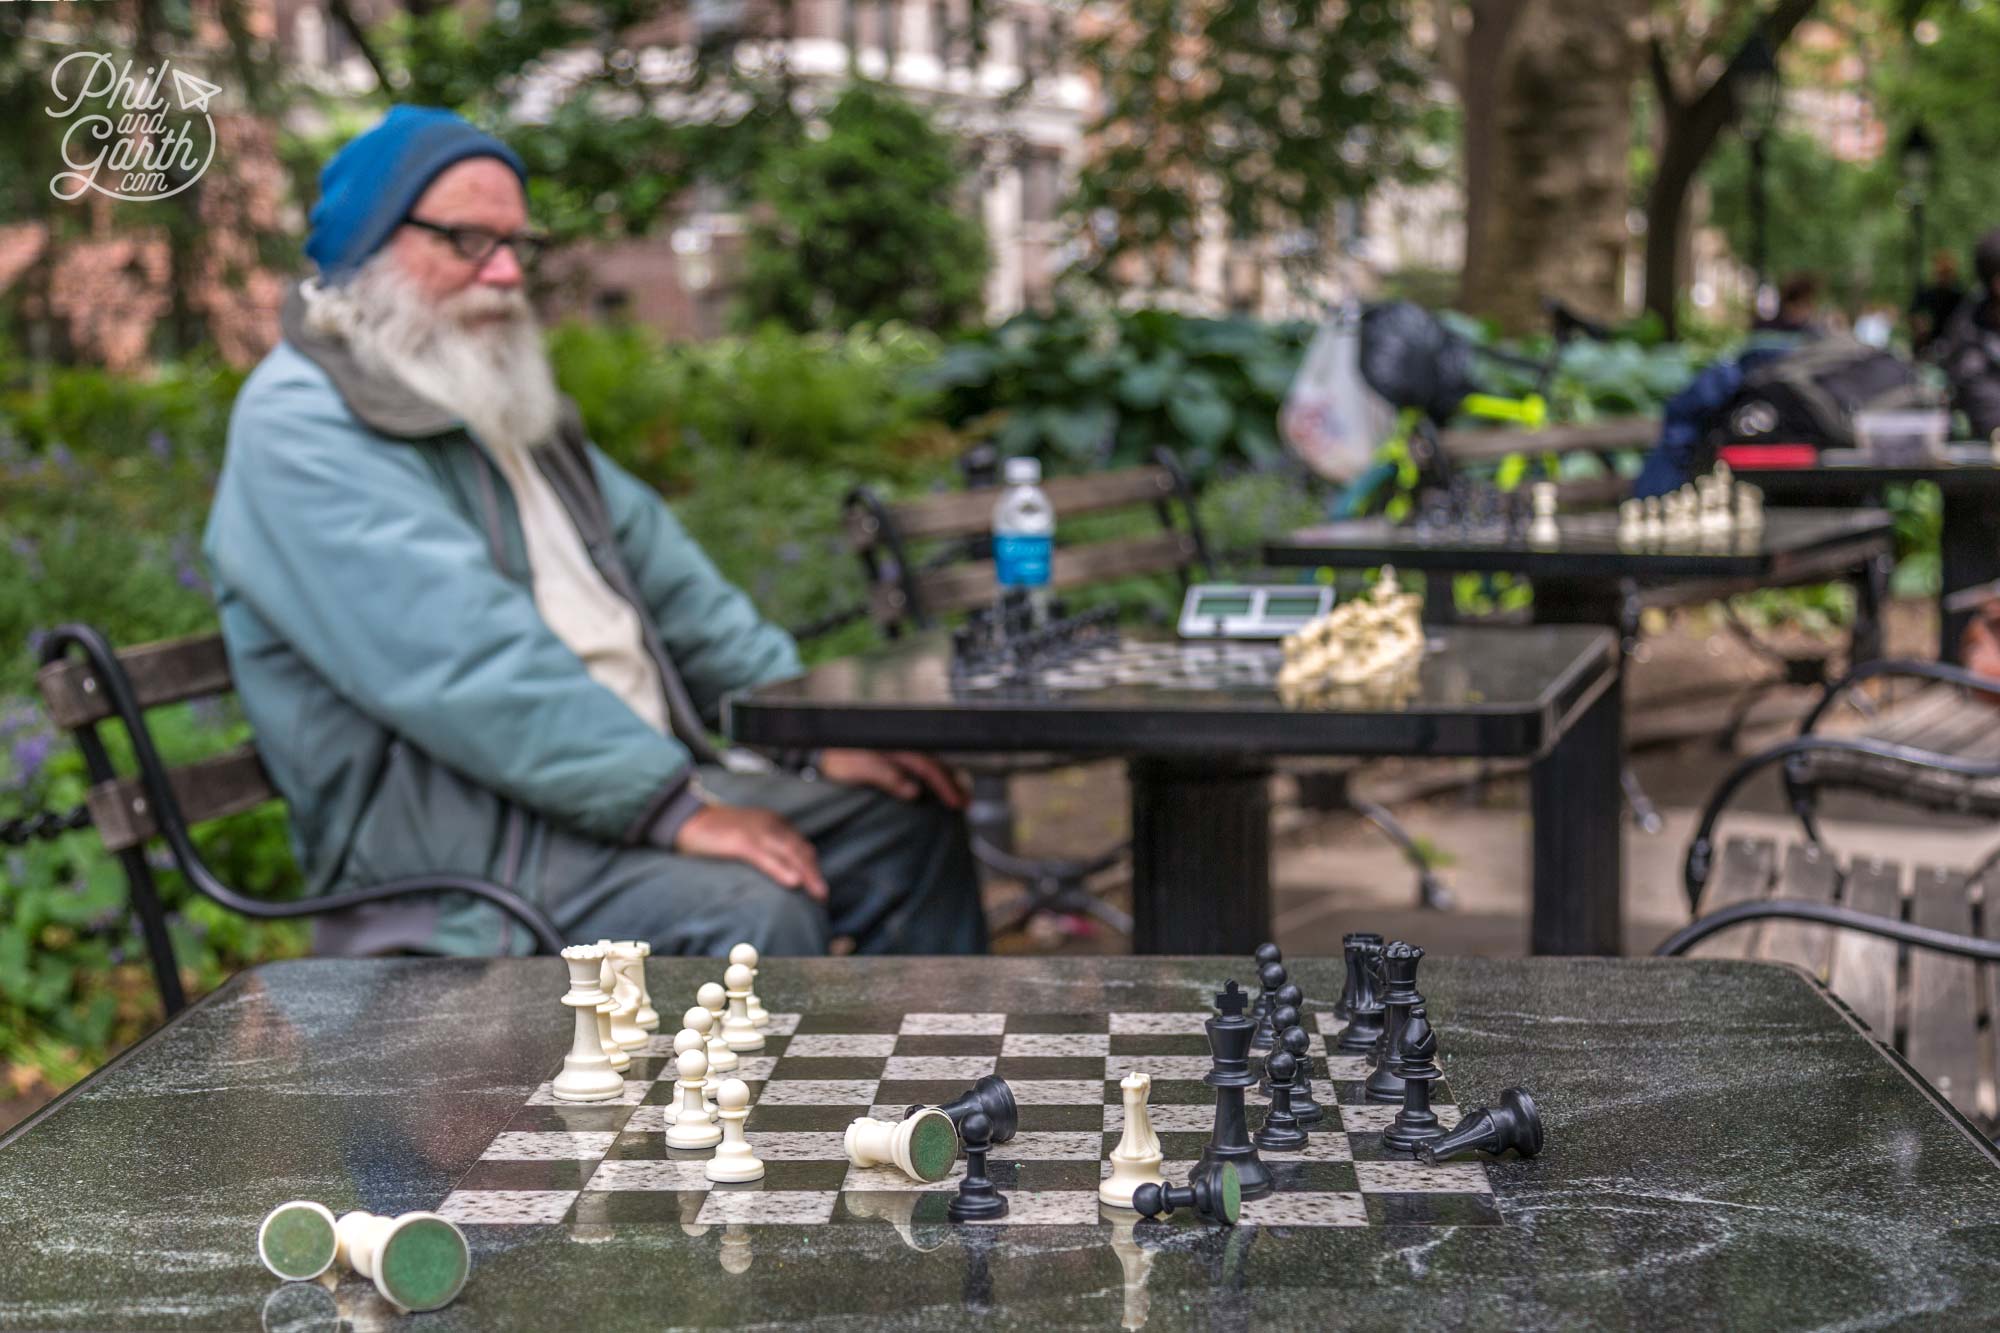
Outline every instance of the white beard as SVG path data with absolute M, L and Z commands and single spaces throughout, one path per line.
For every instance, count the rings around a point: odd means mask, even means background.
M 475 437 L 492 450 L 520 453 L 551 440 L 558 420 L 559 395 L 535 316 L 523 290 L 473 286 L 435 303 L 421 296 L 385 251 L 371 259 L 347 282 L 333 289 L 306 282 L 307 322 L 318 333 L 342 338 L 365 371 L 394 379 L 465 421 Z

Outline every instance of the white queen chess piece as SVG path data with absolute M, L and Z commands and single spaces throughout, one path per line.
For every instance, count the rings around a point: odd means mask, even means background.
M 723 1042 L 734 1052 L 756 1051 L 764 1047 L 765 1039 L 750 1020 L 747 1007 L 752 977 L 750 967 L 733 963 L 725 972 L 724 982 L 727 1010 L 722 1029 Z
M 1102 1203 L 1119 1208 L 1131 1208 L 1134 1191 L 1143 1183 L 1164 1184 L 1162 1172 L 1163 1150 L 1159 1139 L 1150 1122 L 1149 1103 L 1151 1080 L 1145 1073 L 1134 1071 L 1123 1078 L 1120 1084 L 1124 1110 L 1124 1125 L 1121 1139 L 1110 1155 L 1111 1175 L 1099 1185 L 1099 1198 Z
M 723 1132 L 715 1125 L 708 1108 L 703 1087 L 708 1070 L 707 1060 L 700 1050 L 690 1049 L 679 1054 L 676 1061 L 677 1078 L 675 1088 L 679 1103 L 676 1117 L 665 1133 L 666 1146 L 679 1149 L 699 1149 L 713 1147 L 721 1141 Z
M 727 999 L 724 987 L 716 983 L 705 983 L 697 992 L 696 1002 L 708 1012 L 710 1019 L 709 1027 L 697 1029 L 705 1032 L 707 1043 L 707 1054 L 711 1071 L 718 1073 L 728 1072 L 739 1067 L 738 1057 L 725 1041 L 723 1036 Z
M 748 1016 L 753 1025 L 761 1029 L 767 1029 L 770 1024 L 770 1016 L 755 991 L 760 959 L 756 948 L 747 942 L 737 944 L 731 949 L 728 957 L 731 964 L 741 965 L 750 969 L 751 979 L 746 1004 Z
M 600 986 L 602 953 L 593 946 L 575 945 L 561 951 L 570 973 L 570 988 L 560 1001 L 574 1011 L 574 1036 L 572 1046 L 550 1088 L 554 1096 L 563 1101 L 590 1102 L 609 1100 L 622 1095 L 624 1079 L 612 1066 L 601 1041 L 598 1009 L 605 997 Z
M 754 1154 L 745 1134 L 744 1123 L 748 1115 L 749 1089 L 741 1079 L 729 1079 L 722 1083 L 717 1096 L 717 1116 L 721 1122 L 721 1142 L 714 1156 L 705 1164 L 704 1173 L 708 1180 L 721 1183 L 736 1183 L 759 1180 L 765 1175 L 765 1165 Z

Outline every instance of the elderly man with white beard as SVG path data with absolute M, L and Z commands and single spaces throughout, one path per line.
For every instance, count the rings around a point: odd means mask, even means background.
M 743 940 L 773 954 L 819 953 L 844 936 L 861 952 L 977 952 L 986 944 L 958 781 L 922 754 L 851 751 L 768 757 L 716 752 L 709 732 L 724 692 L 797 673 L 796 645 L 717 572 L 660 499 L 586 440 L 575 408 L 558 392 L 522 282 L 541 239 L 528 229 L 522 162 L 503 143 L 444 110 L 400 106 L 328 162 L 306 249 L 319 270 L 287 299 L 282 341 L 249 377 L 237 401 L 205 542 L 236 685 L 272 781 L 287 800 L 311 892 L 335 892 L 410 874 L 456 872 L 504 884 L 543 905 L 570 939 L 643 938 L 661 952 L 716 954 Z M 437 897 L 323 917 L 318 944 L 330 952 L 511 952 L 529 947 L 525 934 L 471 899 Z

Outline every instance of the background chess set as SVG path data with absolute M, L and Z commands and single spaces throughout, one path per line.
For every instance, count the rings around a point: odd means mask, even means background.
M 1171 642 L 1144 640 L 1094 642 L 1067 654 L 1054 649 L 1030 668 L 1012 676 L 1000 669 L 970 669 L 954 677 L 954 686 L 960 693 L 1006 693 L 1012 690 L 1092 690 L 1136 684 L 1169 689 L 1203 690 L 1237 687 L 1268 688 L 1275 683 L 1282 660 L 1276 643 L 1229 641 Z
M 747 1185 L 713 1184 L 702 1171 L 712 1152 L 667 1149 L 663 1113 L 674 1097 L 672 1035 L 662 1032 L 632 1054 L 623 1095 L 615 1102 L 580 1104 L 559 1102 L 544 1081 L 437 1209 L 460 1224 L 817 1224 L 886 1218 L 941 1222 L 966 1167 L 962 1158 L 942 1181 L 922 1185 L 891 1166 L 859 1168 L 845 1158 L 843 1133 L 856 1116 L 900 1119 L 908 1105 L 945 1102 L 988 1073 L 1007 1079 L 1019 1106 L 1019 1133 L 990 1152 L 989 1173 L 1010 1203 L 999 1225 L 1099 1224 L 1134 1216 L 1101 1208 L 1095 1192 L 1124 1126 L 1120 1078 L 1136 1069 L 1151 1076 L 1150 1117 L 1164 1150 L 1166 1179 L 1182 1184 L 1211 1134 L 1216 1093 L 1199 1079 L 1211 1069 L 1203 1012 L 1071 1014 L 822 1012 L 772 1015 L 764 1051 L 741 1053 L 739 1068 L 719 1075 L 744 1079 L 753 1095 L 746 1131 L 767 1175 Z M 1312 1042 L 1315 1098 L 1327 1108 L 1303 1152 L 1260 1154 L 1276 1177 L 1277 1191 L 1243 1206 L 1242 1223 L 1274 1226 L 1491 1225 L 1502 1222 L 1482 1161 L 1425 1165 L 1382 1148 L 1378 1137 L 1399 1108 L 1362 1098 L 1367 1059 L 1325 1050 L 1338 1021 L 1322 1012 Z M 1434 1107 L 1446 1128 L 1460 1119 L 1447 1083 L 1433 1088 Z M 1248 1089 L 1252 1130 L 1260 1124 L 1267 1101 Z M 1183 1211 L 1163 1225 L 1203 1225 Z

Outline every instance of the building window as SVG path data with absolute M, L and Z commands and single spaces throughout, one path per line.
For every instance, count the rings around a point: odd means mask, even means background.
M 952 62 L 951 7 L 948 0 L 934 0 L 930 7 L 932 51 L 942 67 L 948 67 Z

